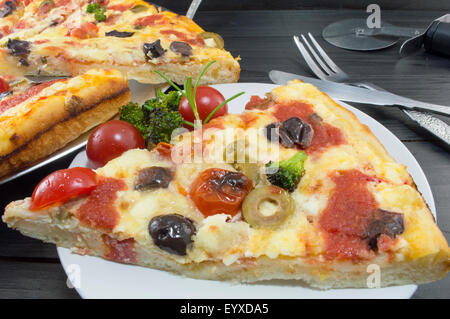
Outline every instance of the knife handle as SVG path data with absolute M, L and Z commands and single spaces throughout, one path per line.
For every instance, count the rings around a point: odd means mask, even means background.
M 417 122 L 420 126 L 428 131 L 437 137 L 442 141 L 448 146 L 450 146 L 450 126 L 446 123 L 438 118 L 428 113 L 424 112 L 420 112 L 408 110 L 403 110 L 405 114 L 406 114 L 413 120 Z
M 427 52 L 436 53 L 448 56 L 450 56 L 450 23 L 439 21 L 434 21 L 428 29 L 425 35 L 424 40 L 424 47 Z

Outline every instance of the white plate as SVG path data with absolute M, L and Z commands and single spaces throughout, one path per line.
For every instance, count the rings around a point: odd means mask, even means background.
M 293 280 L 289 281 L 276 280 L 250 284 L 234 284 L 226 282 L 190 279 L 163 271 L 150 269 L 142 267 L 111 262 L 100 258 L 73 254 L 68 249 L 58 248 L 58 253 L 62 264 L 69 276 L 73 276 L 75 271 L 79 271 L 79 282 L 78 293 L 84 298 L 222 298 L 226 299 L 233 298 L 343 298 L 410 298 L 418 286 L 410 285 L 376 289 L 345 289 L 321 291 L 306 287 Z M 344 103 L 339 103 L 355 114 L 360 121 L 368 126 L 389 152 L 398 161 L 406 165 L 434 215 L 435 215 L 435 205 L 431 190 L 423 171 L 413 156 L 408 150 L 392 133 L 379 123 L 364 113 Z M 229 103 L 229 111 L 233 113 L 239 113 L 243 111 L 245 104 L 253 94 L 261 96 L 278 86 L 271 84 L 239 83 L 214 85 L 226 98 L 245 90 L 244 95 Z M 86 166 L 87 162 L 85 152 L 81 152 L 74 160 L 71 166 Z

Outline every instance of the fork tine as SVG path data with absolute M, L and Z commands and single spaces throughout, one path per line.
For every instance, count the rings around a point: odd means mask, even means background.
M 318 62 L 322 69 L 323 70 L 329 75 L 331 75 L 334 73 L 326 64 L 318 54 L 317 54 L 315 49 L 311 46 L 309 42 L 303 34 L 301 34 L 301 38 L 302 38 L 304 44 L 306 44 L 307 48 L 308 48 L 310 53 L 312 53 L 316 61 Z
M 326 53 L 318 43 L 314 37 L 309 31 L 308 34 L 308 35 L 316 49 L 331 69 L 336 73 L 344 73 L 344 71 L 339 68 Z
M 323 80 L 326 80 L 327 75 L 318 67 L 316 63 L 303 45 L 300 41 L 298 37 L 299 36 L 294 36 L 294 41 L 308 65 L 315 74 L 318 77 Z

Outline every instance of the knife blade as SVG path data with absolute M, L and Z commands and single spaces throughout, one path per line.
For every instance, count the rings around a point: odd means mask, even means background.
M 429 113 L 423 112 L 419 112 L 412 110 L 404 110 L 407 115 L 419 125 L 437 137 L 449 146 L 450 146 L 450 125 L 449 125 L 443 121 Z M 277 84 L 283 85 L 287 83 L 287 81 L 297 78 L 298 79 L 302 78 L 303 81 L 308 82 L 315 85 L 329 95 L 332 99 L 340 100 L 330 92 L 326 92 L 326 84 L 334 82 L 331 82 L 318 80 L 314 78 L 310 78 L 296 75 L 280 71 L 273 70 L 269 72 L 269 76 L 272 81 Z M 314 83 L 313 83 L 309 80 L 314 80 Z
M 268 73 L 270 78 L 274 83 L 285 84 L 289 81 L 295 79 L 310 83 L 333 98 L 343 101 L 369 104 L 373 105 L 396 106 L 412 110 L 420 110 L 450 116 L 450 107 L 446 106 L 422 102 L 397 95 L 389 92 L 370 90 L 345 84 L 319 80 L 314 78 L 294 74 L 275 70 L 273 70 Z

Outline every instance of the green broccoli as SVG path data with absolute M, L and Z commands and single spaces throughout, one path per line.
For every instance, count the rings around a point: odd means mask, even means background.
M 278 162 L 269 162 L 266 166 L 266 173 L 268 181 L 272 184 L 279 187 L 285 189 L 290 192 L 293 192 L 297 186 L 301 178 L 304 174 L 304 163 L 307 158 L 305 151 L 300 151 L 289 159 Z
M 141 106 L 136 103 L 131 102 L 126 105 L 122 106 L 120 110 L 120 119 L 129 123 L 136 127 L 140 132 L 144 138 L 148 135 L 149 130 L 145 115 L 143 110 Z
M 141 107 L 136 103 L 131 102 L 120 109 L 120 120 L 126 121 L 135 126 L 140 132 L 148 143 L 147 147 L 152 148 L 160 142 L 170 143 L 172 133 L 174 129 L 182 127 L 183 123 L 183 119 L 181 115 L 178 111 L 178 105 L 181 99 L 181 95 L 177 92 L 171 92 L 165 95 L 162 91 L 158 90 L 155 98 L 148 100 Z
M 178 111 L 170 111 L 167 106 L 166 107 L 154 108 L 153 110 L 149 110 L 147 117 L 147 122 L 149 130 L 147 138 L 149 144 L 157 145 L 159 142 L 163 142 L 170 143 L 171 138 L 173 130 L 177 128 L 182 127 L 183 123 L 183 119 L 181 115 Z M 150 147 L 153 145 L 147 145 Z M 145 106 L 147 103 L 143 105 Z

